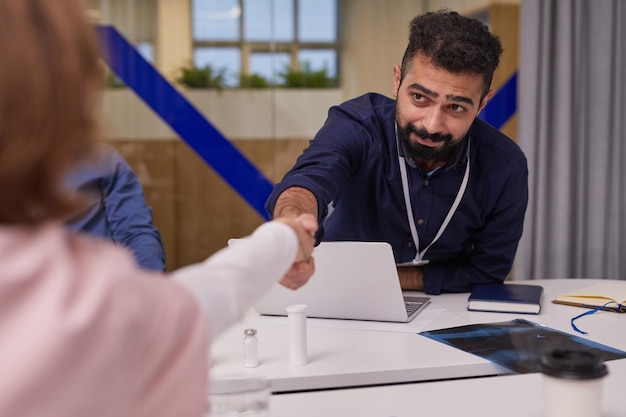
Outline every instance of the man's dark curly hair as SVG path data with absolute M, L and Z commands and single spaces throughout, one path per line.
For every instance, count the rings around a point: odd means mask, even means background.
M 476 19 L 465 17 L 455 12 L 444 10 L 434 11 L 415 17 L 409 24 L 410 31 L 409 42 L 403 57 L 400 76 L 404 77 L 414 58 L 420 53 L 431 59 L 434 65 L 454 74 L 469 74 L 482 76 L 484 81 L 483 91 L 481 99 L 485 96 L 490 87 L 494 72 L 498 65 L 503 49 L 499 38 L 491 33 L 486 25 Z

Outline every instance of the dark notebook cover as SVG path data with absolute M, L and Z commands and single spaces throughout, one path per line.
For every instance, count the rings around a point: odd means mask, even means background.
M 482 284 L 475 287 L 468 299 L 468 309 L 475 311 L 482 311 L 503 312 L 518 313 L 539 314 L 543 292 L 543 287 L 538 285 L 522 284 Z

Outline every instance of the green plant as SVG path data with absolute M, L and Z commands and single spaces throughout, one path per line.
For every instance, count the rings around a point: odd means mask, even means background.
M 240 74 L 239 83 L 239 88 L 262 89 L 269 88 L 270 84 L 268 80 L 262 76 L 258 74 Z
M 225 86 L 226 69 L 215 69 L 209 65 L 199 68 L 192 64 L 180 68 L 179 73 L 175 78 L 175 82 L 181 85 L 193 88 L 202 88 L 222 90 Z
M 105 82 L 105 86 L 106 88 L 117 89 L 126 88 L 126 86 L 124 82 L 120 79 L 111 71 L 107 69 L 106 71 Z
M 312 70 L 309 61 L 305 61 L 300 64 L 300 70 L 295 70 L 288 66 L 285 66 L 284 70 L 277 75 L 283 80 L 279 84 L 279 86 L 290 88 L 333 88 L 338 86 L 338 77 L 331 77 L 328 73 L 328 69 L 324 68 L 319 70 Z

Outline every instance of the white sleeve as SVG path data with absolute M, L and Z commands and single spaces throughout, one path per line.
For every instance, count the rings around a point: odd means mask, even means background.
M 296 234 L 291 227 L 279 222 L 268 222 L 256 229 L 254 233 L 231 247 L 222 249 L 203 262 L 179 269 L 172 273 L 172 279 L 189 290 L 195 297 L 208 318 L 211 338 L 214 339 L 231 325 L 241 319 L 242 315 L 260 297 L 285 275 L 295 260 L 299 246 Z

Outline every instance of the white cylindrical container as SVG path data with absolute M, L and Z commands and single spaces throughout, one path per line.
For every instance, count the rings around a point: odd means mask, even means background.
M 606 367 L 601 358 L 586 350 L 575 350 L 557 349 L 548 353 L 542 357 L 543 384 L 545 417 L 600 417 L 602 413 L 602 400 L 603 380 L 608 372 Z
M 308 364 L 307 343 L 307 330 L 306 326 L 307 312 L 307 305 L 292 305 L 287 308 L 289 332 L 289 360 L 291 365 L 298 366 L 302 366 Z
M 256 367 L 259 365 L 258 348 L 258 340 L 256 336 L 257 332 L 255 329 L 246 329 L 244 332 L 244 366 L 248 368 Z

